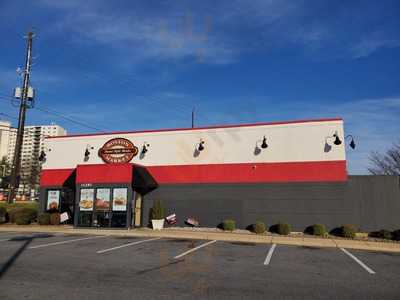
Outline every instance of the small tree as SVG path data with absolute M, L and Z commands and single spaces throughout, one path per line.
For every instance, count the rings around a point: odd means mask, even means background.
M 369 172 L 374 175 L 400 175 L 400 142 L 398 142 L 393 144 L 391 148 L 390 148 L 383 154 L 376 152 L 372 152 L 369 158 L 371 162 L 372 166 L 368 168 Z

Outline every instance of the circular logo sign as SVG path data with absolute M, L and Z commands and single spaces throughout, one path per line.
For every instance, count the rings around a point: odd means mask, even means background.
M 98 153 L 99 155 L 105 163 L 126 163 L 131 161 L 133 157 L 138 154 L 138 148 L 130 141 L 126 139 L 122 138 L 114 138 L 105 143 L 102 148 L 100 148 Z

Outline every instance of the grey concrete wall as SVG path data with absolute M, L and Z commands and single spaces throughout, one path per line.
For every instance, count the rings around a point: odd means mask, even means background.
M 329 230 L 344 224 L 354 224 L 362 230 L 370 231 L 384 228 L 391 229 L 400 229 L 400 194 L 399 177 L 391 176 L 350 176 L 347 183 L 305 183 L 253 184 L 211 184 L 161 185 L 155 190 L 144 196 L 143 207 L 143 218 L 144 224 L 148 224 L 148 212 L 155 199 L 161 199 L 168 213 L 176 213 L 181 226 L 186 218 L 192 216 L 199 220 L 202 226 L 209 226 L 214 227 L 226 218 L 236 219 L 238 227 L 244 228 L 257 220 L 261 220 L 269 226 L 281 221 L 290 223 L 294 230 L 302 231 L 307 226 L 316 223 L 324 223 Z

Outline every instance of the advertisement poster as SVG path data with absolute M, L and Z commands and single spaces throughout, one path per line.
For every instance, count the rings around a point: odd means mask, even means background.
M 60 195 L 60 191 L 58 190 L 49 190 L 47 196 L 47 210 L 58 210 L 59 208 Z
M 126 211 L 127 203 L 127 188 L 115 188 L 113 191 L 113 211 Z
M 95 207 L 96 205 L 96 210 L 109 210 L 110 206 L 110 189 L 106 188 L 100 188 L 98 189 L 97 190 L 96 196 L 96 200 Z
M 94 189 L 81 189 L 80 200 L 79 206 L 81 211 L 92 211 L 93 209 L 94 193 Z

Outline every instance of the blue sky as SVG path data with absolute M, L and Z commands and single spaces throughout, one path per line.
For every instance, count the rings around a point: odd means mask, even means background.
M 0 58 L 0 112 L 17 116 L 17 109 L 5 98 L 21 80 L 14 70 L 24 63 L 25 42 L 22 35 L 32 27 L 36 34 L 34 41 L 34 64 L 32 72 L 32 84 L 37 90 L 36 106 L 57 111 L 101 130 L 132 130 L 190 126 L 191 108 L 196 107 L 197 126 L 318 118 L 344 117 L 346 133 L 355 135 L 358 146 L 357 151 L 347 151 L 349 172 L 353 174 L 364 174 L 368 165 L 368 155 L 373 150 L 383 151 L 399 138 L 400 124 L 400 1 L 284 1 L 265 0 L 239 1 L 65 1 L 38 0 L 34 1 L 0 1 L 0 33 L 1 37 Z M 54 122 L 64 127 L 71 133 L 91 132 L 95 131 L 32 108 L 28 111 L 27 124 L 44 124 Z

